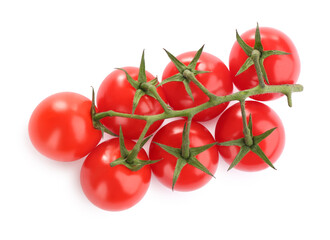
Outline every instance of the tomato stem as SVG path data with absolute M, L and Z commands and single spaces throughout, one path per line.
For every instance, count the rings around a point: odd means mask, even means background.
M 182 139 L 181 154 L 184 159 L 188 159 L 190 155 L 190 151 L 189 144 L 190 146 L 189 134 L 192 120 L 192 116 L 190 116 L 190 118 L 189 116 L 186 124 L 185 124 L 183 132 Z
M 245 104 L 245 99 L 244 99 L 240 101 L 241 110 L 243 125 L 243 131 L 244 135 L 245 143 L 247 146 L 251 146 L 253 145 L 253 141 L 252 134 L 248 126 L 246 115 Z
M 280 93 L 285 94 L 288 98 L 289 104 L 291 107 L 291 94 L 294 92 L 299 92 L 303 91 L 303 86 L 299 84 L 267 85 L 263 82 L 264 86 L 260 84 L 253 88 L 236 92 L 232 94 L 223 96 L 217 96 L 205 90 L 205 87 L 200 84 L 193 75 L 193 77 L 191 77 L 192 81 L 198 83 L 196 84 L 205 94 L 207 93 L 210 99 L 209 101 L 195 107 L 189 108 L 182 110 L 171 110 L 161 98 L 157 92 L 155 86 L 148 86 L 144 85 L 154 98 L 158 99 L 164 110 L 164 113 L 153 115 L 143 115 L 123 113 L 117 112 L 112 110 L 98 113 L 93 112 L 92 117 L 93 121 L 98 121 L 105 117 L 121 117 L 137 119 L 146 121 L 146 124 L 133 149 L 129 152 L 125 158 L 118 159 L 118 164 L 122 164 L 134 171 L 141 169 L 145 165 L 154 163 L 160 160 L 148 161 L 144 161 L 137 159 L 138 153 L 151 136 L 145 138 L 148 130 L 153 123 L 157 121 L 177 117 L 187 117 L 188 119 L 183 132 L 181 149 L 177 149 L 181 152 L 179 157 L 190 162 L 188 163 L 206 171 L 198 162 L 192 160 L 189 137 L 190 128 L 193 116 L 204 110 L 221 104 L 226 102 L 239 101 L 241 106 L 241 111 L 243 123 L 244 142 L 244 146 L 252 151 L 251 147 L 254 146 L 254 142 L 252 132 L 252 118 L 250 114 L 249 123 L 247 121 L 245 107 L 245 99 L 250 96 L 268 93 Z M 268 162 L 268 159 L 257 148 L 256 152 L 263 157 L 264 161 L 271 166 Z M 239 156 L 238 154 L 236 164 L 240 159 L 241 155 L 244 156 L 245 152 Z M 186 76 L 192 76 L 189 72 L 184 73 Z
M 144 115 L 140 115 L 125 113 L 118 112 L 111 110 L 110 111 L 100 112 L 101 113 L 96 113 L 94 117 L 94 120 L 99 120 L 105 117 L 115 117 L 113 116 L 128 118 L 132 118 L 136 119 L 147 120 L 148 118 L 148 116 Z
M 201 91 L 203 91 L 204 94 L 208 96 L 210 100 L 214 100 L 216 97 L 217 96 L 212 93 L 204 86 L 197 80 L 194 73 L 188 69 L 187 69 L 183 72 L 183 76 L 190 81 L 191 81 L 198 86 Z
M 136 158 L 139 152 L 143 146 L 144 141 L 143 141 L 150 126 L 152 125 L 153 121 L 149 121 L 151 120 L 147 121 L 145 126 L 139 138 L 134 147 L 128 155 L 127 158 L 127 163 L 133 163 L 135 158 Z
M 263 74 L 261 66 L 260 61 L 261 52 L 258 50 L 254 49 L 252 52 L 251 57 L 255 66 L 256 71 L 259 82 L 260 87 L 264 88 L 265 86 L 264 77 L 263 79 Z
M 303 86 L 299 84 L 284 84 L 282 85 L 266 85 L 263 87 L 259 86 L 259 85 L 253 88 L 237 92 L 229 95 L 221 96 L 216 96 L 211 102 L 211 100 L 203 104 L 199 105 L 195 107 L 189 108 L 182 110 L 169 110 L 169 111 L 154 115 L 142 115 L 125 113 L 117 112 L 112 110 L 104 112 L 96 113 L 93 120 L 99 120 L 105 117 L 115 117 L 113 116 L 121 117 L 137 119 L 153 122 L 166 119 L 177 117 L 187 117 L 192 116 L 204 110 L 221 104 L 226 102 L 237 101 L 241 101 L 246 98 L 255 95 L 263 94 L 268 93 L 280 93 L 291 96 L 291 93 L 296 92 L 303 92 Z
M 141 83 L 141 87 L 144 91 L 148 92 L 149 91 L 157 100 L 160 104 L 164 111 L 165 112 L 167 113 L 172 110 L 170 108 L 161 97 L 157 91 L 156 86 L 153 85 L 148 83 L 143 83 L 142 85 Z
M 252 125 L 251 115 L 249 123 L 247 123 L 245 107 L 245 99 L 250 96 L 267 93 L 280 93 L 285 94 L 288 98 L 289 104 L 291 107 L 291 96 L 292 92 L 299 92 L 303 91 L 303 86 L 298 84 L 272 85 L 266 85 L 264 82 L 253 88 L 237 92 L 229 95 L 221 96 L 217 96 L 211 93 L 196 79 L 194 74 L 189 70 L 183 74 L 192 81 L 209 97 L 209 101 L 195 107 L 189 108 L 182 110 L 171 110 L 159 95 L 154 85 L 149 85 L 144 83 L 140 85 L 145 91 L 149 91 L 150 94 L 157 99 L 165 111 L 161 114 L 151 115 L 142 115 L 116 112 L 112 110 L 98 113 L 92 110 L 92 117 L 93 121 L 98 122 L 105 117 L 120 117 L 138 119 L 146 121 L 146 124 L 133 149 L 125 156 L 118 160 L 118 164 L 122 164 L 134 171 L 140 169 L 147 164 L 151 164 L 158 161 L 151 161 L 147 162 L 137 159 L 138 153 L 151 136 L 145 138 L 148 130 L 153 123 L 157 121 L 177 117 L 187 117 L 188 119 L 183 132 L 181 151 L 181 158 L 188 161 L 191 157 L 189 135 L 190 128 L 193 116 L 204 110 L 221 104 L 226 102 L 235 101 L 240 101 L 243 124 L 243 129 L 245 146 L 249 147 L 253 146 Z
M 288 96 L 289 104 L 291 106 L 291 96 L 292 92 L 299 92 L 303 91 L 303 86 L 298 84 L 287 84 L 283 85 L 264 85 L 264 87 L 259 85 L 253 88 L 237 92 L 229 95 L 221 96 L 211 95 L 215 96 L 207 102 L 198 106 L 181 110 L 173 110 L 166 107 L 166 103 L 160 101 L 160 103 L 164 108 L 164 113 L 153 115 L 142 115 L 123 113 L 113 111 L 109 111 L 98 113 L 94 112 L 92 117 L 95 122 L 105 117 L 123 117 L 136 119 L 140 119 L 146 121 L 146 124 L 137 142 L 132 150 L 128 154 L 125 159 L 125 166 L 129 167 L 132 170 L 137 170 L 147 164 L 151 164 L 157 161 L 142 162 L 136 158 L 138 153 L 151 136 L 145 138 L 148 130 L 153 123 L 157 121 L 177 117 L 187 117 L 188 119 L 183 132 L 181 151 L 181 158 L 187 160 L 191 158 L 189 135 L 190 128 L 193 116 L 198 113 L 208 108 L 216 106 L 226 102 L 235 101 L 239 101 L 241 106 L 241 111 L 243 123 L 244 145 L 249 149 L 254 144 L 252 132 L 252 119 L 250 115 L 249 124 L 247 121 L 245 107 L 245 99 L 250 96 L 267 93 L 281 93 Z M 159 95 L 155 92 L 151 92 L 155 97 Z M 155 87 L 150 87 L 151 91 L 155 90 Z

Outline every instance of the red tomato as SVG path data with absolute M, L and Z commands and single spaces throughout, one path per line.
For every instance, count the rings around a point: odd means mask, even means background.
M 63 92 L 52 95 L 45 99 L 36 107 L 31 116 L 29 123 L 29 135 L 32 143 L 39 152 L 48 157 L 58 161 L 73 161 L 81 158 L 87 155 L 98 143 L 102 136 L 101 131 L 95 129 L 93 126 L 90 112 L 92 103 L 89 99 L 79 94 L 71 92 Z
M 270 85 L 293 84 L 297 82 L 300 71 L 300 60 L 296 49 L 292 41 L 283 33 L 275 29 L 266 27 L 260 27 L 261 42 L 264 50 L 278 50 L 290 53 L 289 55 L 274 55 L 267 57 L 264 61 L 264 65 Z M 248 57 L 236 41 L 230 53 L 229 63 L 229 67 L 232 78 L 235 85 L 239 90 L 243 90 L 252 88 L 258 85 L 259 83 L 254 65 L 244 72 L 236 76 L 235 76 Z M 249 46 L 253 47 L 255 40 L 255 29 L 251 29 L 240 36 Z M 267 94 L 252 96 L 251 98 L 264 101 L 276 99 L 283 95 L 279 93 L 269 93 Z
M 126 78 L 125 73 L 121 70 L 115 70 L 106 77 L 99 88 L 97 96 L 97 105 L 100 112 L 112 110 L 124 113 L 132 113 L 133 101 L 136 90 L 130 84 Z M 146 123 L 144 120 L 124 118 L 125 117 L 104 117 L 101 121 L 107 128 L 118 135 L 120 126 L 121 126 L 123 134 L 127 139 L 137 139 L 140 135 Z M 157 100 L 145 94 L 140 100 L 138 105 L 134 113 L 140 115 L 153 115 L 162 113 L 163 109 Z M 138 80 L 139 68 L 133 67 L 126 67 L 124 68 L 134 80 Z M 146 135 L 147 136 L 151 134 L 161 126 L 163 119 L 152 124 Z M 157 91 L 164 100 L 165 98 L 162 87 L 158 87 Z M 153 80 L 155 77 L 146 71 L 147 81 Z
M 248 122 L 249 115 L 252 114 L 253 132 L 253 136 L 259 135 L 275 127 L 277 127 L 271 134 L 260 142 L 259 146 L 273 164 L 278 158 L 283 151 L 285 140 L 285 134 L 283 125 L 277 114 L 270 108 L 266 105 L 255 101 L 246 101 L 246 112 L 247 120 Z M 243 131 L 243 127 L 240 103 L 236 103 L 225 111 L 220 117 L 217 123 L 215 131 L 215 138 L 218 143 L 239 139 L 244 137 Z M 237 169 L 247 171 L 258 171 L 267 168 L 268 166 L 261 158 L 251 151 L 234 167 Z M 230 165 L 240 150 L 238 146 L 218 146 L 218 149 L 223 159 Z
M 196 70 L 201 71 L 209 71 L 209 73 L 204 73 L 196 75 L 196 79 L 212 93 L 219 96 L 227 95 L 232 93 L 233 87 L 229 71 L 225 64 L 218 58 L 206 52 L 202 52 L 196 67 Z M 182 110 L 200 105 L 208 101 L 210 99 L 192 82 L 189 83 L 194 100 L 188 95 L 182 82 L 170 82 L 162 85 L 169 104 L 176 110 Z M 204 110 L 194 116 L 194 120 L 199 121 L 207 121 L 217 116 L 227 107 L 228 103 L 223 103 L 223 104 Z M 166 67 L 163 73 L 162 79 L 164 80 L 178 73 L 178 71 L 172 61 Z M 187 66 L 192 60 L 196 53 L 197 52 L 187 52 L 177 56 L 177 59 Z
M 82 166 L 81 171 L 80 178 L 82 189 L 86 196 L 93 204 L 102 209 L 112 211 L 118 211 L 127 209 L 131 207 L 141 200 L 145 194 L 150 184 L 151 172 L 150 167 L 147 165 L 137 171 L 133 171 L 122 165 L 118 165 L 113 167 L 109 166 L 111 162 L 121 157 L 120 151 L 119 138 L 114 138 L 100 144 L 89 154 Z M 148 160 L 146 152 L 142 149 L 141 149 L 137 157 L 142 160 Z M 135 143 L 130 140 L 125 140 L 125 145 L 128 150 L 130 150 L 134 147 Z
M 162 184 L 172 189 L 172 184 L 173 176 L 177 160 L 177 158 L 170 154 L 154 143 L 155 142 L 170 146 L 170 147 L 181 148 L 182 140 L 182 134 L 185 122 L 184 120 L 177 120 L 167 124 L 158 131 L 153 138 L 149 151 L 150 160 L 162 159 L 160 161 L 151 165 L 152 170 L 154 174 Z M 184 191 L 191 191 L 199 188 L 206 184 L 212 177 L 199 169 L 190 165 L 186 164 L 183 168 L 174 187 L 175 190 Z M 190 147 L 198 147 L 215 142 L 214 138 L 208 130 L 202 125 L 193 121 L 191 124 L 189 139 L 190 139 Z M 207 150 L 197 155 L 196 158 L 213 174 L 215 173 L 218 163 L 218 153 L 215 145 Z

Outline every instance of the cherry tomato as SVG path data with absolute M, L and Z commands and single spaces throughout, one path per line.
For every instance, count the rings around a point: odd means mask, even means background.
M 132 113 L 133 101 L 136 89 L 131 86 L 126 77 L 125 73 L 121 70 L 115 70 L 106 77 L 99 88 L 97 95 L 97 105 L 100 112 L 112 110 L 124 113 Z M 107 128 L 118 135 L 120 126 L 121 126 L 123 134 L 127 139 L 137 139 L 140 135 L 146 123 L 144 120 L 124 118 L 125 117 L 104 117 L 101 121 Z M 163 109 L 157 100 L 145 94 L 140 100 L 134 113 L 140 115 L 153 115 L 162 113 Z M 127 72 L 134 80 L 138 80 L 139 68 L 133 67 L 126 67 L 124 68 Z M 161 126 L 163 119 L 152 124 L 146 135 L 147 136 L 151 134 Z M 162 87 L 158 87 L 157 91 L 161 97 L 165 100 L 165 98 Z M 153 80 L 155 77 L 148 72 L 146 72 L 147 81 Z
M 300 71 L 300 62 L 298 53 L 292 41 L 282 32 L 272 28 L 264 27 L 260 27 L 261 42 L 264 50 L 278 50 L 290 53 L 289 55 L 274 55 L 267 57 L 264 61 L 264 65 L 270 85 L 293 84 L 297 82 Z M 240 90 L 250 89 L 258 85 L 259 83 L 254 65 L 244 72 L 236 76 L 235 76 L 248 57 L 236 41 L 230 52 L 229 65 L 230 72 L 235 86 Z M 255 40 L 255 29 L 251 29 L 240 36 L 249 46 L 253 47 Z M 268 93 L 266 94 L 253 96 L 250 98 L 263 101 L 272 100 L 284 96 L 279 93 Z
M 229 71 L 225 64 L 218 58 L 206 52 L 202 52 L 196 67 L 196 70 L 201 71 L 208 71 L 210 72 L 196 75 L 196 79 L 212 93 L 219 96 L 231 94 L 233 90 L 232 80 L 231 80 Z M 169 104 L 176 110 L 182 110 L 200 105 L 208 101 L 210 99 L 192 82 L 189 83 L 194 100 L 189 96 L 182 82 L 170 82 L 162 85 Z M 206 121 L 216 117 L 227 107 L 228 103 L 223 103 L 223 104 L 204 110 L 194 116 L 194 120 L 199 121 Z M 164 80 L 178 73 L 178 71 L 172 61 L 166 67 L 163 73 L 162 79 Z M 193 52 L 187 52 L 177 56 L 177 59 L 187 66 L 195 56 L 196 52 L 192 51 Z
M 87 155 L 99 142 L 102 136 L 101 131 L 95 129 L 93 126 L 90 112 L 92 103 L 89 99 L 79 94 L 71 92 L 62 92 L 50 96 L 45 99 L 36 107 L 31 116 L 28 127 L 30 140 L 36 149 L 45 156 L 58 161 L 73 161 L 81 158 Z
M 117 159 L 121 156 L 120 151 L 119 138 L 113 138 L 102 143 L 95 148 L 88 156 L 82 165 L 80 177 L 81 185 L 84 193 L 89 200 L 96 206 L 102 209 L 112 211 L 118 211 L 127 209 L 133 206 L 143 198 L 150 184 L 151 174 L 150 167 L 147 165 L 137 171 L 133 171 L 122 165 L 118 165 L 113 167 L 109 166 L 111 162 Z M 134 147 L 135 143 L 133 141 L 125 139 L 125 147 L 130 150 Z M 142 149 L 141 149 L 137 157 L 142 160 L 148 160 L 146 152 Z
M 271 134 L 260 142 L 259 145 L 262 150 L 273 164 L 283 151 L 285 140 L 285 134 L 283 125 L 277 114 L 268 106 L 262 103 L 254 101 L 246 101 L 246 110 L 247 122 L 250 114 L 252 114 L 253 131 L 251 132 L 254 136 L 259 135 L 275 127 L 277 127 Z M 244 137 L 243 130 L 243 125 L 240 104 L 236 103 L 227 109 L 220 117 L 216 125 L 215 134 L 215 138 L 218 143 L 239 139 Z M 250 151 L 243 158 L 234 168 L 245 171 L 258 171 L 267 168 L 268 166 L 261 158 L 254 153 Z M 240 150 L 238 146 L 218 146 L 218 149 L 222 158 L 230 165 Z
M 170 154 L 153 142 L 156 142 L 176 148 L 181 148 L 182 140 L 182 134 L 185 122 L 184 120 L 176 120 L 169 123 L 160 129 L 154 136 L 149 149 L 149 155 L 151 160 L 161 159 L 160 161 L 151 165 L 152 170 L 154 174 L 161 183 L 170 188 L 172 188 L 172 184 L 173 176 L 177 160 L 177 158 Z M 186 164 L 183 168 L 174 187 L 175 190 L 184 191 L 191 191 L 199 188 L 205 185 L 212 177 L 199 169 L 190 165 Z M 190 147 L 198 147 L 215 142 L 214 138 L 208 130 L 202 125 L 193 121 L 191 125 L 189 137 L 190 141 Z M 197 155 L 196 158 L 213 174 L 215 173 L 218 163 L 218 153 L 215 145 L 207 150 Z

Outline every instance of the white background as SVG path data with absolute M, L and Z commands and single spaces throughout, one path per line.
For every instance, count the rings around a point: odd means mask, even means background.
M 0 0 L 0 58 L 1 104 L 0 145 L 1 149 L 0 176 L 0 239 L 180 239 L 255 239 L 330 239 L 329 227 L 330 205 L 329 188 L 330 178 L 328 93 L 330 88 L 329 69 L 329 17 L 327 1 L 197 1 L 143 1 L 67 1 L 30 1 Z M 150 188 L 143 200 L 131 209 L 121 212 L 109 212 L 98 209 L 85 198 L 79 183 L 79 172 L 83 160 L 70 163 L 55 162 L 40 155 L 30 143 L 27 132 L 28 120 L 35 106 L 46 97 L 59 91 L 73 91 L 91 97 L 91 85 L 97 89 L 102 80 L 116 67 L 138 66 L 143 48 L 145 49 L 147 70 L 160 78 L 168 60 L 163 47 L 177 55 L 186 51 L 196 50 L 206 43 L 204 50 L 217 56 L 227 64 L 230 50 L 235 40 L 235 28 L 241 33 L 256 26 L 257 21 L 262 26 L 274 27 L 286 33 L 294 42 L 299 52 L 302 66 L 299 81 L 305 87 L 304 92 L 293 94 L 293 108 L 288 107 L 284 98 L 268 103 L 280 116 L 286 128 L 286 146 L 281 158 L 276 162 L 277 171 L 269 169 L 255 173 L 247 173 L 235 170 L 227 172 L 227 165 L 220 159 L 219 168 L 213 180 L 202 189 L 188 193 L 174 192 L 162 186 L 153 178 Z M 212 121 L 207 125 L 212 132 L 216 121 Z

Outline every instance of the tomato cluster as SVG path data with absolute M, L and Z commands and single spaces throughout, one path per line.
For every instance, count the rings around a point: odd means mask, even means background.
M 253 100 L 246 100 L 244 96 L 238 99 L 239 102 L 228 107 L 229 101 L 222 97 L 234 96 L 234 85 L 240 91 L 255 88 L 260 84 L 257 65 L 258 63 L 267 85 L 295 84 L 298 78 L 300 67 L 299 57 L 291 40 L 277 29 L 256 27 L 258 29 L 248 31 L 240 36 L 233 46 L 229 58 L 229 69 L 219 58 L 202 50 L 183 53 L 175 57 L 166 51 L 172 61 L 165 67 L 160 84 L 151 73 L 145 71 L 144 54 L 140 67 L 126 67 L 114 70 L 104 80 L 99 87 L 96 98 L 91 100 L 79 94 L 72 92 L 57 93 L 45 99 L 36 107 L 31 116 L 28 129 L 31 142 L 39 152 L 49 158 L 59 161 L 74 161 L 85 157 L 80 176 L 82 189 L 88 199 L 95 205 L 102 209 L 114 211 L 124 210 L 133 206 L 142 199 L 148 189 L 152 173 L 164 186 L 180 191 L 192 191 L 205 185 L 216 172 L 220 155 L 230 166 L 243 171 L 259 171 L 273 165 L 280 155 L 284 147 L 285 134 L 283 125 L 278 115 L 269 107 L 260 101 L 267 101 L 281 97 L 283 93 L 275 92 L 250 96 Z M 219 117 L 216 124 L 215 133 L 211 133 L 202 122 Z M 254 48 L 261 54 L 260 63 L 252 62 L 251 52 Z M 100 142 L 104 132 L 114 134 L 109 140 Z M 164 118 L 183 117 L 169 122 L 162 127 Z M 151 139 L 147 154 L 142 145 Z

